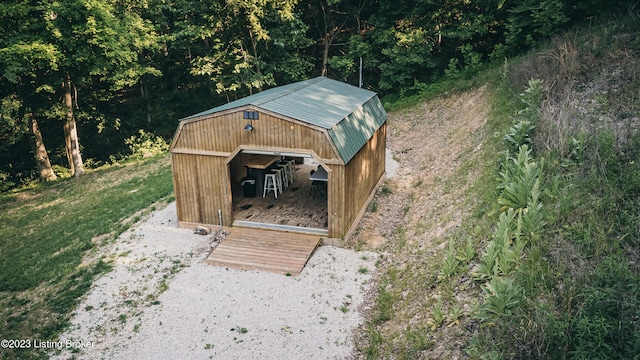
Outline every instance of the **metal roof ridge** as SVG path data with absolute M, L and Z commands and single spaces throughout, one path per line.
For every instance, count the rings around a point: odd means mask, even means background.
M 275 100 L 286 96 L 305 88 L 315 84 L 327 78 L 323 76 L 320 76 L 313 79 L 310 79 L 306 81 L 299 82 L 300 86 L 296 86 L 286 91 L 285 91 L 278 95 L 273 97 L 270 97 L 261 101 L 258 101 L 251 104 L 258 107 L 269 102 L 275 101 Z

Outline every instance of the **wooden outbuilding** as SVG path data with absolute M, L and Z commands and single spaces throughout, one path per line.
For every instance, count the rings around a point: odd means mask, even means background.
M 243 196 L 245 180 L 256 180 L 257 192 L 252 199 L 273 202 L 266 208 L 271 208 L 287 195 L 282 193 L 277 200 L 278 190 L 264 196 L 263 169 L 282 159 L 295 160 L 299 180 L 283 192 L 301 197 L 290 204 L 304 204 L 311 195 L 300 188 L 310 182 L 308 168 L 310 163 L 326 176 L 326 186 L 321 205 L 326 206 L 326 220 L 321 226 L 310 229 L 303 226 L 280 225 L 285 221 L 276 221 L 268 223 L 250 222 L 251 226 L 283 230 L 316 233 L 329 238 L 344 239 L 352 233 L 372 198 L 376 188 L 384 180 L 387 116 L 377 95 L 373 92 L 323 77 L 313 79 L 273 88 L 185 118 L 181 119 L 170 149 L 179 226 L 189 228 L 199 226 L 237 226 L 249 223 L 237 218 L 238 206 L 234 206 Z

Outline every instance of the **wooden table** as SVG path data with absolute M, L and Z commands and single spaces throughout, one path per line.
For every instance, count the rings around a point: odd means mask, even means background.
M 280 156 L 272 155 L 250 154 L 244 154 L 244 166 L 251 168 L 258 169 L 262 169 L 262 170 L 266 169 L 275 162 L 281 158 Z
M 256 191 L 258 196 L 262 196 L 264 188 L 264 178 L 266 170 L 270 166 L 277 161 L 281 159 L 281 156 L 270 155 L 256 154 L 244 154 L 243 165 L 248 168 L 247 171 L 247 175 L 255 178 L 256 182 Z

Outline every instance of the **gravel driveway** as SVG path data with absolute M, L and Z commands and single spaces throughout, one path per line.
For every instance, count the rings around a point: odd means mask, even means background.
M 191 230 L 178 229 L 174 203 L 123 233 L 107 251 L 106 257 L 114 269 L 96 280 L 93 287 L 78 306 L 68 330 L 61 337 L 60 341 L 72 340 L 83 347 L 57 350 L 52 358 L 105 359 L 339 359 L 347 357 L 353 349 L 352 330 L 363 321 L 360 311 L 373 276 L 377 254 L 372 252 L 359 252 L 327 246 L 318 247 L 301 274 L 296 277 L 253 271 L 244 271 L 211 266 L 202 263 L 213 247 L 212 236 L 195 235 Z

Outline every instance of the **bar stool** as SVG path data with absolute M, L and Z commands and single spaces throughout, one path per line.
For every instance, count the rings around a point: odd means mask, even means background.
M 281 162 L 276 165 L 283 170 L 283 175 L 284 187 L 287 188 L 292 181 L 291 173 L 290 168 L 290 164 L 286 162 Z
M 265 175 L 264 184 L 263 197 L 265 197 L 268 191 L 273 191 L 276 199 L 277 199 L 278 193 L 277 178 L 277 174 L 275 173 L 266 173 Z
M 288 166 L 287 170 L 289 175 L 289 178 L 291 185 L 294 181 L 295 161 L 295 160 L 292 159 L 284 160 L 284 162 L 288 164 Z
M 284 171 L 283 169 L 278 167 L 273 167 L 275 168 L 270 169 L 270 171 L 275 173 L 276 175 L 276 184 L 278 188 L 280 193 L 282 193 L 283 189 L 283 183 Z

